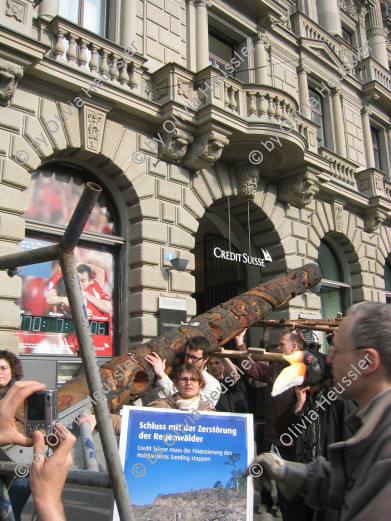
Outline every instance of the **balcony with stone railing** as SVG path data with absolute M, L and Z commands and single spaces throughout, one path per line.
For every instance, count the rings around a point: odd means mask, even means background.
M 75 70 L 87 73 L 94 77 L 99 76 L 110 84 L 134 92 L 142 93 L 143 89 L 143 65 L 147 60 L 137 54 L 137 49 L 133 48 L 126 49 L 63 18 L 57 16 L 50 21 L 40 18 L 34 21 L 34 27 L 38 41 L 52 45 L 47 57 L 57 62 Z
M 229 146 L 224 147 L 223 158 L 229 161 L 247 161 L 250 153 L 261 146 L 261 140 L 267 141 L 272 136 L 276 145 L 275 158 L 280 170 L 286 165 L 294 166 L 293 162 L 302 160 L 306 149 L 316 153 L 316 125 L 297 114 L 299 108 L 297 99 L 282 90 L 271 86 L 249 84 L 245 84 L 211 66 L 193 75 L 185 69 L 175 64 L 167 64 L 153 74 L 151 80 L 153 99 L 160 103 L 166 119 L 174 120 L 182 130 L 199 133 L 214 131 L 229 139 Z M 265 152 L 265 161 L 263 167 L 270 166 Z M 193 106 L 196 99 L 197 111 Z
M 125 110 L 133 103 L 133 110 L 144 116 L 147 109 L 152 131 L 160 132 L 164 142 L 159 150 L 161 158 L 170 162 L 180 163 L 191 169 L 206 167 L 221 157 L 228 162 L 249 162 L 249 153 L 257 149 L 263 152 L 263 162 L 259 166 L 260 170 L 271 176 L 300 168 L 306 161 L 307 151 L 312 162 L 317 154 L 317 125 L 298 114 L 299 106 L 298 99 L 280 89 L 268 85 L 245 84 L 213 67 L 209 67 L 195 74 L 180 65 L 169 63 L 150 75 L 144 66 L 146 59 L 137 54 L 127 55 L 122 47 L 72 23 L 58 16 L 49 21 L 38 18 L 34 23 L 37 40 L 51 46 L 44 59 L 57 65 L 58 69 L 51 67 L 49 71 L 58 70 L 61 74 L 59 81 L 80 77 L 84 82 L 86 77 L 104 77 L 105 85 L 111 87 L 113 92 L 120 90 L 123 94 L 121 101 Z M 318 163 L 325 166 L 327 160 L 334 181 L 355 190 L 353 166 L 332 154 L 319 158 Z M 317 26 L 304 17 L 304 28 L 307 34 L 324 41 L 322 31 L 314 33 Z M 102 96 L 109 96 L 110 91 L 106 91 Z
M 344 159 L 327 149 L 322 148 L 319 150 L 319 154 L 328 161 L 331 175 L 331 180 L 354 189 L 357 189 L 357 181 L 355 175 L 357 168 L 356 164 Z
M 340 47 L 339 43 L 335 38 L 322 28 L 315 22 L 299 11 L 298 11 L 292 15 L 291 19 L 293 30 L 297 37 L 302 38 L 323 42 L 327 44 L 335 53 L 338 56 L 340 56 Z
M 363 86 L 363 93 L 367 96 L 378 96 L 380 99 L 379 104 L 384 106 L 384 108 L 391 109 L 391 72 L 385 68 L 372 58 L 368 57 L 361 61 L 359 65 L 356 68 L 356 73 Z

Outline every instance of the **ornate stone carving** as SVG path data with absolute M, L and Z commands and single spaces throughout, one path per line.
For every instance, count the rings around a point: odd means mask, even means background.
M 358 19 L 359 11 L 358 3 L 354 0 L 338 0 L 338 5 L 340 9 L 350 15 L 353 19 Z
M 106 114 L 94 108 L 84 105 L 84 144 L 85 150 L 96 153 L 99 153 L 101 148 L 103 133 L 105 122 Z
M 191 93 L 190 90 L 190 86 L 189 81 L 183 79 L 179 79 L 178 82 L 178 94 L 186 98 L 189 98 Z
M 359 190 L 363 192 L 364 191 L 369 190 L 371 186 L 369 178 L 368 178 L 361 180 L 359 183 Z
M 154 89 L 154 97 L 156 101 L 158 101 L 168 95 L 168 81 L 166 81 L 164 82 L 156 85 Z
M 19 79 L 23 76 L 23 69 L 19 66 L 5 60 L 0 59 L 0 105 L 4 106 L 9 103 L 16 89 L 17 84 Z
M 254 199 L 257 190 L 257 186 L 259 179 L 259 170 L 257 166 L 251 165 L 246 165 L 242 166 L 239 166 L 236 172 L 238 180 L 238 196 L 250 200 Z
M 194 139 L 191 135 L 181 130 L 177 129 L 172 133 L 162 132 L 160 134 L 164 143 L 159 146 L 159 153 L 162 157 L 162 160 L 166 160 L 172 162 L 179 163 L 185 155 L 187 150 L 188 145 L 192 143 Z
M 281 181 L 278 186 L 279 195 L 279 199 L 286 203 L 298 208 L 303 208 L 310 203 L 314 195 L 315 195 L 319 192 L 318 179 L 314 173 L 306 171 L 308 172 L 299 174 L 295 176 Z
M 343 233 L 343 204 L 334 201 L 333 205 L 334 217 L 334 221 L 335 231 Z
M 270 39 L 265 27 L 260 27 L 255 37 L 254 36 L 254 41 L 255 43 L 260 42 L 264 45 L 265 49 L 268 50 L 270 49 Z
M 210 166 L 219 160 L 224 147 L 229 144 L 229 140 L 224 135 L 211 130 L 197 137 L 192 145 L 190 150 L 187 153 L 184 159 L 184 167 L 196 170 Z
M 375 27 L 367 29 L 367 33 L 368 37 L 371 36 L 378 35 L 382 36 L 386 38 L 388 34 L 388 30 L 383 28 L 384 27 Z
M 375 210 L 376 211 L 369 212 L 364 218 L 364 230 L 369 233 L 372 233 L 377 230 L 382 222 L 384 222 L 386 215 L 382 212 Z
M 269 12 L 265 17 L 260 20 L 260 28 L 264 27 L 268 29 L 273 30 L 277 24 L 282 25 L 291 30 L 290 15 L 288 11 L 287 11 L 280 16 Z
M 6 16 L 13 17 L 19 22 L 23 23 L 25 15 L 26 8 L 26 4 L 17 0 L 7 0 L 7 5 Z

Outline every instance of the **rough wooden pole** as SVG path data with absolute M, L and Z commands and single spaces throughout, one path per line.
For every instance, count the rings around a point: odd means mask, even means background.
M 155 375 L 150 365 L 144 360 L 144 356 L 154 351 L 162 358 L 167 360 L 167 367 L 173 364 L 177 352 L 181 351 L 187 339 L 196 336 L 203 336 L 208 339 L 213 350 L 224 344 L 247 327 L 251 326 L 268 314 L 284 305 L 292 298 L 303 293 L 320 282 L 322 277 L 316 264 L 308 264 L 302 267 L 292 270 L 227 301 L 196 317 L 185 325 L 172 329 L 166 333 L 141 345 L 137 348 L 112 359 L 101 368 L 102 380 L 104 384 L 104 391 L 112 412 L 117 412 L 124 404 L 148 393 L 155 384 Z M 59 410 L 61 411 L 87 397 L 88 391 L 84 377 L 77 377 L 59 388 Z

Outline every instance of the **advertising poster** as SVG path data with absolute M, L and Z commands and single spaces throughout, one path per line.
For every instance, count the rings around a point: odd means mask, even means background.
M 22 267 L 20 275 L 22 280 L 22 297 L 16 301 L 21 310 L 21 319 L 20 328 L 16 333 L 19 339 L 20 352 L 24 353 L 64 355 L 76 355 L 79 348 L 62 275 L 58 261 L 51 261 Z M 112 330 L 113 255 L 107 252 L 78 247 L 75 251 L 75 258 L 94 343 L 97 355 L 113 356 Z M 30 250 L 54 244 L 54 243 L 37 239 L 27 238 L 18 245 L 24 250 Z
M 243 477 L 242 473 L 252 461 L 254 453 L 252 415 L 243 414 L 191 411 L 183 411 L 125 406 L 122 411 L 122 425 L 120 443 L 120 453 L 132 505 L 136 521 L 148 519 L 155 520 L 205 521 L 219 519 L 226 521 L 244 521 L 252 519 L 253 503 L 253 491 L 251 479 Z M 114 521 L 119 521 L 118 511 L 114 510 Z

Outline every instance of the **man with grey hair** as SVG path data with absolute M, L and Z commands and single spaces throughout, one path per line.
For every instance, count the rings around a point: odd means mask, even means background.
M 262 467 L 262 479 L 274 479 L 288 499 L 299 493 L 303 495 L 307 504 L 314 509 L 330 508 L 339 511 L 339 521 L 385 520 L 389 518 L 391 506 L 391 305 L 382 303 L 362 302 L 351 307 L 335 334 L 329 358 L 335 385 L 327 395 L 327 400 L 334 401 L 339 395 L 343 399 L 354 399 L 360 408 L 345 419 L 354 435 L 346 441 L 333 444 L 328 447 L 329 462 L 321 456 L 308 465 L 285 461 L 275 454 L 265 453 L 259 455 L 249 470 L 250 474 L 254 464 Z

